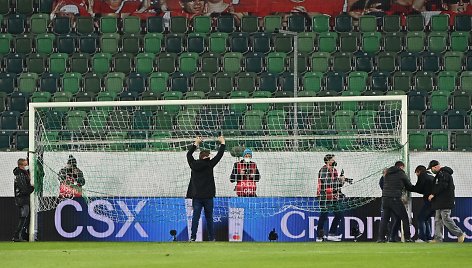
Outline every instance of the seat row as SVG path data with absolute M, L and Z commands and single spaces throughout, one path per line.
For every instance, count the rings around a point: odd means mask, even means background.
M 458 151 L 472 151 L 472 132 L 468 131 L 429 131 L 419 130 L 417 131 L 413 131 L 409 133 L 409 149 L 415 151 L 426 151 L 424 150 L 445 151 L 451 150 Z

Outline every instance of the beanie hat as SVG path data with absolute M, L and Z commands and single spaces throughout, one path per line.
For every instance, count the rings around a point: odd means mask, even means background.
M 243 158 L 246 154 L 250 154 L 252 158 L 253 154 L 253 153 L 251 149 L 247 148 L 243 151 L 242 157 L 243 155 Z

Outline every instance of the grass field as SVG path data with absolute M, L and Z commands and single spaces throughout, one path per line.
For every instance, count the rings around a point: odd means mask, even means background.
M 377 267 L 429 267 L 445 267 L 449 268 L 458 267 L 472 267 L 472 243 L 449 243 L 435 244 L 417 243 L 413 244 L 395 243 L 380 244 L 374 243 L 277 243 L 249 243 L 209 242 L 194 243 L 182 242 L 168 243 L 82 242 L 50 242 L 22 243 L 2 242 L 0 246 L 0 267 L 4 268 L 33 267 L 64 267 L 68 268 L 81 267 L 93 268 L 100 267 L 202 267 L 218 267 L 222 268 L 239 267 L 245 268 L 250 267 Z

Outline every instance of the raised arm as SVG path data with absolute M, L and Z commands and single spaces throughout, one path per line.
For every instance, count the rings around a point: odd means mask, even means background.
M 210 160 L 210 164 L 212 167 L 216 166 L 221 159 L 224 153 L 225 149 L 225 140 L 223 136 L 219 136 L 221 137 L 218 137 L 218 141 L 220 142 L 220 146 L 218 151 L 215 157 Z

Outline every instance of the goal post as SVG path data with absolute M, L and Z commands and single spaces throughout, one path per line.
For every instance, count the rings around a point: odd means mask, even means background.
M 30 241 L 34 239 L 37 228 L 37 212 L 54 209 L 62 200 L 79 196 L 89 201 L 103 198 L 118 201 L 131 197 L 141 197 L 157 210 L 169 211 L 168 219 L 154 219 L 152 215 L 145 215 L 142 220 L 156 221 L 163 220 L 185 220 L 187 215 L 173 215 L 176 206 L 186 206 L 183 202 L 169 200 L 184 199 L 191 173 L 184 155 L 195 136 L 203 136 L 202 148 L 217 151 L 216 137 L 221 134 L 226 137 L 226 154 L 215 168 L 217 195 L 226 204 L 215 204 L 215 215 L 228 215 L 227 206 L 237 196 L 234 190 L 235 186 L 229 179 L 234 163 L 240 161 L 244 148 L 251 148 L 262 178 L 257 184 L 257 197 L 244 201 L 261 211 L 255 217 L 271 216 L 281 212 L 289 207 L 318 212 L 323 210 L 316 197 L 318 171 L 323 165 L 323 155 L 330 153 L 335 154 L 339 165 L 353 181 L 345 184 L 342 188 L 345 198 L 341 209 L 351 209 L 367 203 L 379 196 L 378 181 L 384 168 L 401 159 L 408 165 L 407 96 L 377 96 L 208 99 L 178 100 L 162 100 L 29 103 L 29 148 L 31 175 L 36 188 L 31 199 Z M 84 186 L 74 181 L 71 192 L 63 193 L 64 182 L 60 172 L 72 157 L 84 175 Z M 112 210 L 101 207 L 98 212 L 109 216 Z M 123 221 L 127 219 L 121 215 L 110 215 L 115 221 Z M 286 197 L 293 197 L 289 203 Z

